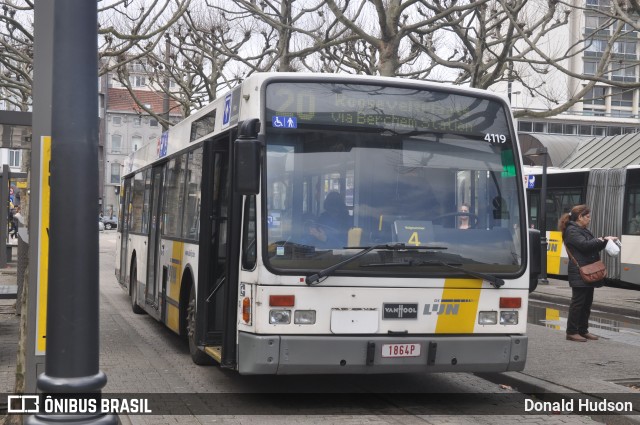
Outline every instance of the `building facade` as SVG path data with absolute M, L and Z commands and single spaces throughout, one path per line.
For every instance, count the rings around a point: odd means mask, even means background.
M 575 75 L 597 76 L 599 63 L 610 46 L 612 54 L 606 66 L 605 78 L 613 82 L 626 83 L 638 83 L 638 55 L 640 51 L 638 33 L 632 26 L 619 20 L 613 20 L 606 14 L 612 11 L 612 0 L 574 0 L 568 26 L 558 29 L 541 44 L 541 48 L 555 56 L 560 52 L 571 52 L 560 64 Z M 549 118 L 532 119 L 524 118 L 518 120 L 518 131 L 522 133 L 541 133 L 559 135 L 598 136 L 612 136 L 640 132 L 640 90 L 636 88 L 623 88 L 599 82 L 566 112 Z M 544 86 L 549 93 L 556 93 L 560 104 L 570 99 L 587 84 L 586 80 L 551 69 L 548 74 L 531 76 L 538 79 L 537 84 Z M 544 111 L 556 106 L 533 95 L 518 83 L 514 82 L 509 96 L 515 110 L 525 108 L 537 111 Z
M 150 80 L 145 74 L 145 67 L 138 63 L 129 64 L 130 78 L 130 84 L 133 89 L 134 99 L 129 90 L 120 84 L 109 74 L 102 79 L 101 102 L 104 107 L 103 119 L 101 121 L 101 166 L 102 174 L 101 178 L 102 186 L 101 190 L 100 209 L 103 215 L 109 217 L 118 215 L 120 187 L 125 158 L 130 154 L 148 143 L 156 143 L 164 130 L 158 120 L 144 110 L 135 100 L 157 115 L 162 115 L 164 111 L 164 94 L 150 86 Z M 177 102 L 169 101 L 169 120 L 174 123 L 179 121 L 182 117 L 182 113 Z

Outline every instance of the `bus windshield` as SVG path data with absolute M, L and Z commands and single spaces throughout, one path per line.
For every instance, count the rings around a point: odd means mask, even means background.
M 391 116 L 382 112 L 379 121 L 371 119 L 369 124 L 351 124 L 345 115 L 369 114 L 363 108 L 377 108 L 376 104 L 365 105 L 353 102 L 355 112 L 341 110 L 333 123 L 317 111 L 329 103 L 318 99 L 322 90 L 318 89 L 310 101 L 306 98 L 307 115 L 298 109 L 284 111 L 276 106 L 277 94 L 271 91 L 272 101 L 267 100 L 266 165 L 265 265 L 278 272 L 305 273 L 323 269 L 346 259 L 366 247 L 383 244 L 404 244 L 408 249 L 374 250 L 341 268 L 336 274 L 419 276 L 453 274 L 443 263 L 481 272 L 511 275 L 522 272 L 522 223 L 520 208 L 523 186 L 516 174 L 513 144 L 504 110 L 492 102 L 459 96 L 440 96 L 449 106 L 438 113 L 447 114 L 447 131 L 433 118 L 434 104 L 423 117 L 410 108 L 405 108 L 414 120 L 409 126 L 400 114 Z M 416 93 L 416 103 L 427 93 Z M 493 108 L 492 114 L 479 114 Z M 394 96 L 388 96 L 387 102 L 393 102 Z

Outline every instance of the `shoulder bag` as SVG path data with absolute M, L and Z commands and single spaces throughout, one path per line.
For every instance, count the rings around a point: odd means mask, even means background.
M 578 263 L 571 253 L 567 247 L 567 252 L 572 261 L 575 263 L 579 270 L 580 275 L 582 279 L 585 283 L 592 283 L 600 281 L 607 277 L 606 265 L 600 260 L 597 260 L 596 262 L 580 267 Z

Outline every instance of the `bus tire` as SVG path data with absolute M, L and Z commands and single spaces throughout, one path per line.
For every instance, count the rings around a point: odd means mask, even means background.
M 187 324 L 187 333 L 189 349 L 192 361 L 198 365 L 210 365 L 214 364 L 213 358 L 208 355 L 197 347 L 195 340 L 196 318 L 195 312 L 196 310 L 196 301 L 195 288 L 192 284 L 190 291 L 186 322 Z
M 137 267 L 135 263 L 132 266 L 130 282 L 131 294 L 131 305 L 133 313 L 138 314 L 144 314 L 145 310 L 141 307 L 138 304 L 137 278 Z

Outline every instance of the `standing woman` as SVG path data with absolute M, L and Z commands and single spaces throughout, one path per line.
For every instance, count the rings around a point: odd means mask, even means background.
M 562 233 L 565 246 L 581 267 L 590 264 L 600 259 L 599 252 L 605 248 L 608 240 L 617 240 L 617 237 L 611 236 L 596 238 L 587 228 L 591 220 L 591 210 L 585 205 L 577 205 L 572 208 L 570 213 L 564 214 L 559 221 L 559 229 Z M 585 342 L 589 340 L 597 340 L 600 338 L 588 332 L 588 324 L 594 293 L 594 288 L 603 286 L 604 281 L 585 283 L 581 278 L 578 267 L 574 262 L 570 260 L 568 270 L 568 278 L 572 291 L 572 297 L 567 324 L 566 339 L 575 342 Z

